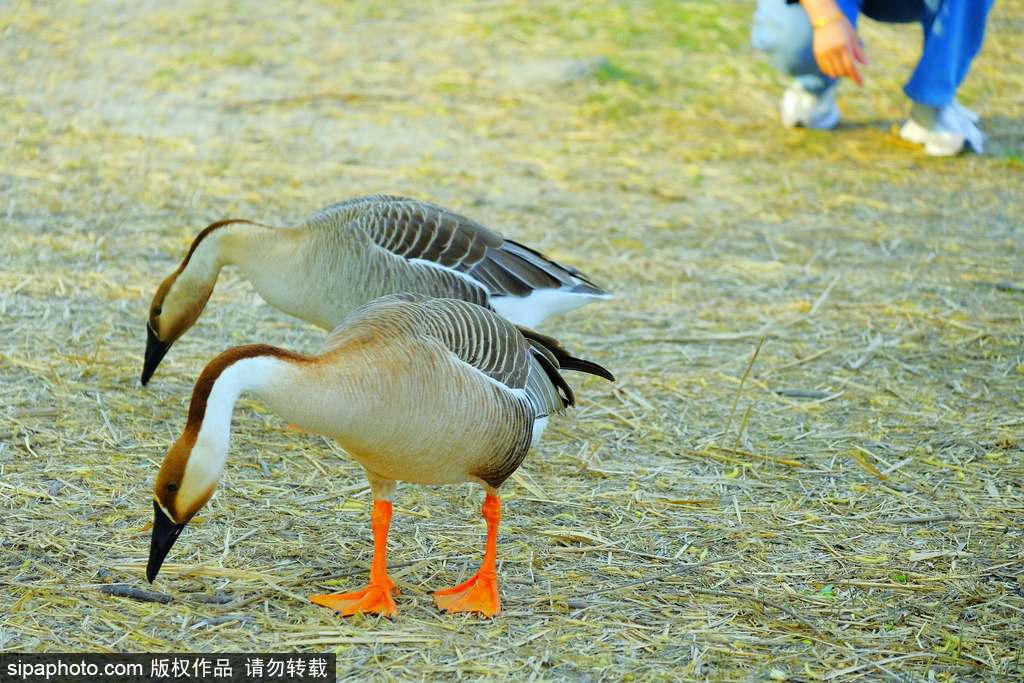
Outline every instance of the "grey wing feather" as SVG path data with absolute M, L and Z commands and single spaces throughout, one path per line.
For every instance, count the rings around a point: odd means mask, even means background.
M 574 404 L 574 393 L 559 371 L 563 366 L 612 379 L 610 373 L 594 363 L 574 358 L 552 338 L 525 328 L 518 328 L 497 314 L 483 307 L 462 300 L 433 298 L 418 294 L 405 293 L 385 296 L 357 308 L 329 335 L 322 348 L 321 353 L 336 347 L 351 335 L 357 334 L 365 322 L 379 334 L 413 333 L 426 335 L 436 340 L 462 361 L 512 390 L 523 390 L 534 407 L 538 417 L 561 411 Z
M 363 305 L 351 312 L 330 334 L 321 348 L 321 353 L 336 347 L 351 336 L 360 333 L 369 327 L 377 334 L 398 336 L 402 334 L 425 335 L 434 339 L 464 362 L 511 389 L 525 389 L 530 368 L 530 344 L 511 323 L 484 307 L 461 300 L 435 298 L 413 293 L 402 293 L 384 296 Z
M 496 381 L 514 390 L 524 390 L 539 415 L 547 415 L 573 404 L 572 391 L 558 372 L 558 362 L 550 352 L 528 340 L 517 328 L 498 315 L 482 307 L 459 300 L 445 299 L 433 299 L 411 295 L 397 295 L 406 300 L 417 300 L 426 313 L 420 324 L 421 328 L 444 345 L 461 360 Z
M 358 219 L 358 224 L 378 245 L 396 255 L 411 259 L 424 259 L 465 273 L 483 258 L 488 250 L 499 247 L 503 240 L 501 236 L 471 220 L 434 204 L 395 196 L 379 195 Z
M 395 255 L 408 259 L 421 259 L 458 271 L 480 282 L 488 289 L 490 296 L 524 296 L 537 289 L 568 287 L 579 293 L 604 294 L 577 270 L 554 261 L 525 246 L 510 240 L 472 220 L 434 204 L 392 195 L 372 195 L 342 202 L 322 210 L 317 214 L 334 213 L 345 218 L 367 234 L 377 245 Z
M 539 417 L 561 411 L 574 402 L 572 390 L 558 372 L 558 363 L 554 355 L 544 347 L 529 340 L 514 326 L 498 315 L 481 307 L 452 299 L 430 299 L 424 305 L 431 310 L 430 325 L 432 333 L 463 361 L 473 366 L 488 376 L 510 388 L 524 390 Z
M 477 369 L 492 379 L 512 389 L 526 389 L 530 365 L 529 345 L 515 327 L 496 314 L 482 307 L 452 299 L 428 299 L 422 304 L 428 315 L 424 317 L 423 325 L 431 335 L 440 341 L 460 359 Z

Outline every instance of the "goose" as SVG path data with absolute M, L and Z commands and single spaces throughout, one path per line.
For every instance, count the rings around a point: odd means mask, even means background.
M 397 480 L 428 485 L 475 481 L 485 489 L 482 513 L 487 528 L 484 558 L 478 572 L 459 586 L 433 593 L 441 612 L 476 612 L 492 617 L 501 612 L 496 571 L 496 539 L 501 510 L 499 487 L 519 466 L 531 445 L 537 443 L 550 415 L 574 405 L 574 393 L 559 370 L 579 370 L 614 381 L 612 374 L 596 363 L 572 357 L 556 340 L 525 328 L 518 328 L 488 309 L 469 302 L 404 294 L 382 297 L 355 310 L 330 334 L 317 355 L 307 356 L 267 345 L 238 346 L 221 353 L 206 366 L 195 384 L 183 432 L 167 452 L 155 481 L 154 518 L 146 577 L 151 584 L 183 528 L 213 495 L 227 460 L 232 409 L 242 393 L 253 394 L 279 416 L 300 429 L 332 437 L 364 468 L 372 493 L 373 553 L 367 588 L 352 593 L 313 596 L 309 600 L 344 615 L 365 612 L 396 616 L 395 587 L 386 570 L 386 546 Z
M 436 297 L 464 299 L 491 308 L 514 323 L 534 328 L 547 316 L 564 313 L 597 300 L 611 298 L 576 269 L 554 261 L 528 247 L 508 239 L 470 219 L 434 204 L 394 195 L 370 195 L 347 200 L 320 209 L 295 228 L 276 228 L 245 220 L 226 220 L 213 223 L 198 234 L 180 265 L 157 289 L 150 305 L 141 385 L 145 386 L 172 344 L 196 322 L 213 290 L 221 267 L 234 264 L 269 305 L 330 331 L 355 307 L 387 294 L 410 292 Z

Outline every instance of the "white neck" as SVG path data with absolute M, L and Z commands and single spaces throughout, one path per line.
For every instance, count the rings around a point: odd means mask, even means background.
M 248 391 L 260 393 L 272 384 L 278 371 L 283 364 L 279 359 L 268 356 L 259 356 L 239 360 L 228 367 L 219 375 L 207 399 L 206 408 L 198 434 L 186 467 L 182 485 L 182 495 L 187 499 L 217 482 L 222 474 L 227 458 L 233 409 L 241 394 Z M 184 491 L 194 487 L 195 491 Z

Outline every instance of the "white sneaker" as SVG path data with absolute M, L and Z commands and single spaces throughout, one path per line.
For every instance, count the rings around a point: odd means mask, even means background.
M 986 137 L 975 124 L 978 120 L 978 115 L 964 107 L 954 99 L 951 103 L 939 108 L 930 127 L 926 128 L 912 118 L 908 119 L 899 132 L 901 138 L 916 144 L 923 144 L 925 153 L 931 156 L 953 156 L 968 148 L 978 154 L 982 153 Z
M 840 111 L 835 102 L 835 87 L 830 87 L 817 96 L 805 90 L 801 82 L 797 79 L 785 92 L 780 103 L 780 112 L 782 125 L 787 128 L 800 126 L 812 129 L 827 130 L 834 128 L 840 122 Z

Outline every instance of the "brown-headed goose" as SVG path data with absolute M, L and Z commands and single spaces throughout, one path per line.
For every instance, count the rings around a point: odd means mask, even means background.
M 311 597 L 312 601 L 348 615 L 361 611 L 395 615 L 394 586 L 386 571 L 386 544 L 396 480 L 431 485 L 475 481 L 485 488 L 486 551 L 479 571 L 464 584 L 433 594 L 441 611 L 476 611 L 492 617 L 500 611 L 495 569 L 497 528 L 500 515 L 499 487 L 521 463 L 531 445 L 537 441 L 550 415 L 574 404 L 574 394 L 559 370 L 576 370 L 614 380 L 600 365 L 573 357 L 552 338 L 513 325 L 490 310 L 468 302 L 407 294 L 382 297 L 355 310 L 331 333 L 318 355 L 308 357 L 266 345 L 239 346 L 225 351 L 207 365 L 195 385 L 183 434 L 170 448 L 156 478 L 152 538 L 146 577 L 151 583 L 182 529 L 213 495 L 227 460 L 232 409 L 242 393 L 252 393 L 283 419 L 304 430 L 333 437 L 364 468 L 373 494 L 372 524 L 374 547 L 368 588 L 352 593 Z
M 470 219 L 433 204 L 397 196 L 371 195 L 339 202 L 318 211 L 294 228 L 275 228 L 242 219 L 216 222 L 199 233 L 179 267 L 159 285 L 151 304 L 147 327 L 147 341 L 141 383 L 145 386 L 170 346 L 196 322 L 213 290 L 222 266 L 234 265 L 269 305 L 330 331 L 355 307 L 384 295 L 407 292 L 464 300 L 490 307 L 514 323 L 533 328 L 545 317 L 569 311 L 591 302 L 610 297 L 574 268 L 560 264 L 525 246 L 505 238 Z

